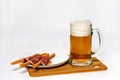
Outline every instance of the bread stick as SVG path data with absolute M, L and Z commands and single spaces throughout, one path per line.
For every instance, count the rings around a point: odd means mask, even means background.
M 35 68 L 39 66 L 41 62 L 39 60 L 37 63 L 33 65 L 33 68 Z M 50 55 L 49 56 L 50 59 L 54 57 L 55 55 L 55 53 L 53 53 Z M 48 63 L 49 63 L 49 62 L 48 61 Z
M 28 61 L 27 62 L 20 64 L 20 66 L 21 68 L 26 66 L 30 64 L 32 62 Z
M 55 55 L 55 53 L 52 53 L 49 57 L 50 59 L 54 57 Z
M 14 61 L 9 64 L 13 65 L 18 64 L 19 63 L 24 62 L 24 59 L 21 59 Z
M 50 55 L 48 53 L 44 53 L 40 55 L 43 57 L 47 55 Z
M 50 61 L 46 64 L 48 65 L 52 63 L 52 61 Z
M 41 62 L 39 60 L 37 63 L 33 65 L 33 68 L 35 68 L 39 66 Z

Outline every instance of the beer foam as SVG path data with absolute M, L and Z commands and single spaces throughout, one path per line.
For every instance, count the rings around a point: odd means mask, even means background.
M 87 36 L 91 34 L 92 24 L 90 21 L 91 20 L 84 20 L 82 21 L 76 21 L 71 23 L 70 28 L 70 34 L 74 36 Z

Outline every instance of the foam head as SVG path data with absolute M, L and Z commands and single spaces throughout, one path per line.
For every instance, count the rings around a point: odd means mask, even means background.
M 80 21 L 76 21 L 71 23 L 70 26 L 70 34 L 73 36 L 87 36 L 91 34 L 92 24 L 90 20 L 84 20 Z

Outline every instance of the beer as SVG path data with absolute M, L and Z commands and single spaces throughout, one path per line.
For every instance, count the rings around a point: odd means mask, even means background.
M 99 40 L 99 46 L 98 53 L 101 49 L 102 42 L 101 37 L 101 33 L 99 29 L 92 29 L 92 25 L 90 21 L 88 20 L 84 20 L 82 21 L 76 21 L 71 23 L 70 28 L 70 62 L 72 65 L 79 66 L 87 66 L 91 64 L 92 62 L 92 58 L 91 54 L 92 56 L 91 52 L 93 51 L 91 51 L 92 41 L 92 33 L 97 32 Z
M 71 63 L 74 65 L 83 66 L 87 64 L 87 65 L 91 63 L 91 25 L 90 21 L 86 20 L 84 21 L 78 21 L 74 22 L 71 24 L 71 28 L 70 31 L 71 29 L 70 34 L 70 55 Z
M 89 36 L 72 36 L 71 34 L 70 38 L 70 42 L 71 46 L 70 44 L 70 50 L 71 58 L 73 61 L 80 62 L 85 62 L 89 60 L 91 56 L 90 52 L 91 54 L 91 35 Z

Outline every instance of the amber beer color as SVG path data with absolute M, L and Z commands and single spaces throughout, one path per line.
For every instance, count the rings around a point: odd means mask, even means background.
M 73 62 L 74 62 L 74 61 L 79 63 L 80 62 L 87 62 L 91 57 L 91 35 L 87 36 L 72 36 L 71 34 L 70 39 L 71 47 L 70 45 L 71 49 L 70 47 L 71 58 Z

